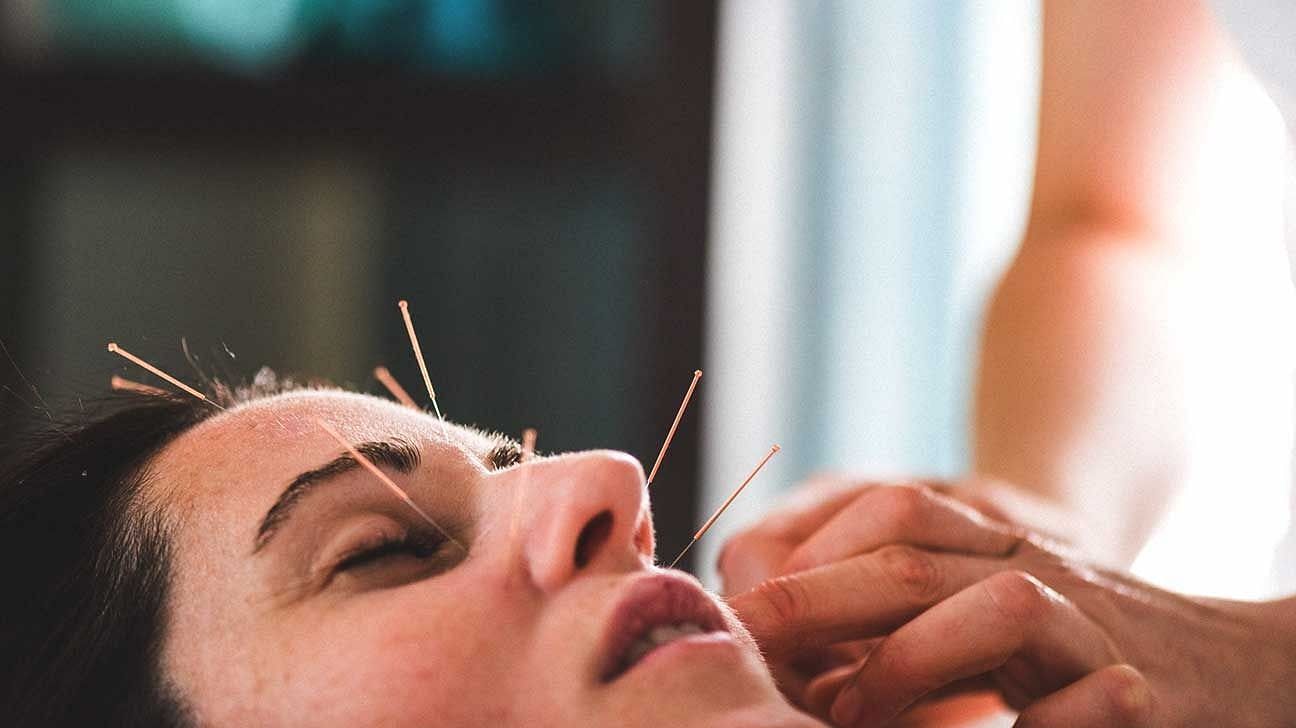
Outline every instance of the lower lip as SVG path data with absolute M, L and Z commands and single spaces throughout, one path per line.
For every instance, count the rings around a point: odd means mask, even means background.
M 678 661 L 692 661 L 706 658 L 713 655 L 722 659 L 733 659 L 741 653 L 738 644 L 729 632 L 716 631 L 679 638 L 651 651 L 619 677 L 623 677 L 643 671 L 667 666 Z

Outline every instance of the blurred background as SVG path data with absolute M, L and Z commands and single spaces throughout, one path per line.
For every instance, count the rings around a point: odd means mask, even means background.
M 0 338 L 44 399 L 64 406 L 105 391 L 111 372 L 154 382 L 103 351 L 110 338 L 180 377 L 190 372 L 184 346 L 207 371 L 248 378 L 262 365 L 380 392 L 370 370 L 382 362 L 415 394 L 422 388 L 395 302 L 408 297 L 441 406 L 453 418 L 515 433 L 538 425 L 542 449 L 623 448 L 650 462 L 692 372 L 700 364 L 716 8 L 707 3 L 571 1 L 547 4 L 499 0 L 10 0 L 3 3 L 0 135 Z M 696 418 L 664 467 L 658 500 L 683 532 L 693 519 L 698 458 Z M 7 413 L 38 403 L 7 361 L 0 369 Z
M 103 351 L 110 339 L 185 379 L 191 357 L 207 371 L 244 379 L 263 365 L 379 392 L 371 367 L 385 363 L 413 394 L 421 382 L 394 302 L 409 298 L 439 400 L 448 417 L 512 433 L 537 425 L 543 450 L 618 447 L 651 464 L 694 368 L 707 372 L 653 489 L 661 555 L 668 559 L 774 441 L 785 449 L 690 559 L 705 577 L 725 534 L 750 521 L 799 478 L 826 467 L 872 474 L 960 475 L 967 466 L 967 421 L 977 336 L 986 297 L 1018 243 L 1028 202 L 1039 77 L 1039 1 L 601 0 L 0 0 L 0 338 L 13 362 L 0 361 L 0 425 L 42 403 L 66 407 L 104 392 L 112 372 L 154 382 Z M 1204 580 L 1220 590 L 1259 589 L 1259 577 L 1221 567 Z

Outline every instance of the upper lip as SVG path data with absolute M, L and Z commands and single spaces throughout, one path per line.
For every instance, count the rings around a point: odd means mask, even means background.
M 691 622 L 701 627 L 705 632 L 728 631 L 728 627 L 719 609 L 700 587 L 684 577 L 663 573 L 659 573 L 637 579 L 627 587 L 614 608 L 604 633 L 599 674 L 602 681 L 607 682 L 617 677 L 624 668 L 623 657 L 635 640 L 657 626 Z

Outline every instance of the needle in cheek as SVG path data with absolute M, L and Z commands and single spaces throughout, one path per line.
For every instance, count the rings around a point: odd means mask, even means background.
M 695 534 L 692 539 L 672 562 L 668 568 L 673 568 L 688 551 L 711 527 L 736 498 L 776 453 L 780 451 L 780 446 L 775 443 L 746 478 L 730 495 L 722 505 L 718 508 Z

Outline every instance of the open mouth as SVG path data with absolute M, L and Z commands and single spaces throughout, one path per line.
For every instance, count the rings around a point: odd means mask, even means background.
M 627 672 L 653 652 L 674 642 L 721 633 L 727 635 L 729 630 L 719 610 L 699 587 L 682 578 L 665 573 L 639 579 L 632 585 L 615 609 L 605 634 L 601 678 L 604 683 L 612 682 Z

